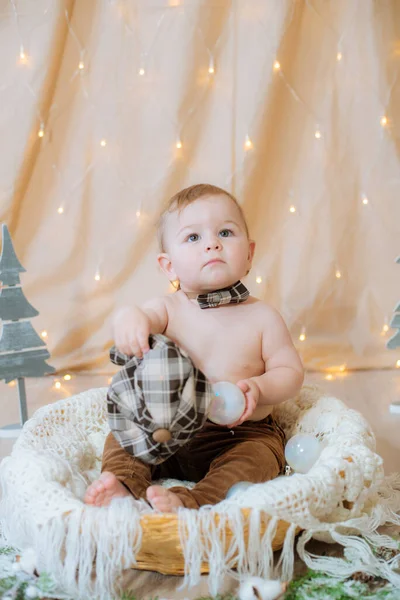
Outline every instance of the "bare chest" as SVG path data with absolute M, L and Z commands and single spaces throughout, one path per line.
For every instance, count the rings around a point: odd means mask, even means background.
M 245 303 L 241 305 L 222 306 L 214 309 L 201 309 L 193 303 L 189 301 L 182 303 L 175 302 L 169 312 L 169 322 L 165 334 L 187 352 L 197 367 L 213 382 L 226 380 L 236 383 L 238 380 L 262 374 L 264 370 L 261 347 L 261 331 L 255 314 L 254 305 Z

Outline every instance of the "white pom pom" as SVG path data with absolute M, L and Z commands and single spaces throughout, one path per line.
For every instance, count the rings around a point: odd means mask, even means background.
M 30 585 L 25 589 L 25 593 L 26 597 L 31 598 L 35 598 L 38 596 L 38 592 L 37 588 L 31 585 Z
M 33 574 L 35 570 L 36 566 L 37 560 L 36 554 L 33 548 L 28 548 L 23 551 L 21 555 L 19 564 L 21 569 L 28 574 Z
M 246 406 L 245 396 L 240 388 L 231 382 L 218 382 L 212 386 L 215 396 L 214 400 L 211 403 L 208 416 L 209 420 L 217 424 L 226 425 L 236 422 L 240 418 L 244 411 Z
M 287 584 L 281 582 L 277 580 L 266 580 L 259 577 L 249 577 L 241 583 L 238 592 L 239 600 L 276 600 L 287 590 Z

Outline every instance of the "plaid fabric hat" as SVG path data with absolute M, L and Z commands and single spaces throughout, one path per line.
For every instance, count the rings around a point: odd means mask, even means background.
M 239 280 L 234 284 L 225 288 L 207 293 L 198 295 L 193 293 L 187 293 L 188 298 L 196 298 L 201 309 L 213 308 L 227 304 L 236 304 L 246 301 L 250 294 L 249 291 L 243 283 Z
M 156 334 L 149 337 L 150 349 L 142 358 L 130 357 L 113 347 L 110 352 L 111 361 L 123 367 L 113 378 L 107 396 L 108 421 L 115 438 L 128 453 L 148 463 L 159 464 L 171 456 L 203 427 L 213 395 L 211 384 L 200 370 L 196 368 L 187 354 L 173 342 L 163 335 Z

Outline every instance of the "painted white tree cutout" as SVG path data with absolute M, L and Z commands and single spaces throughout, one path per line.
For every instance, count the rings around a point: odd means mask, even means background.
M 400 347 L 400 300 L 394 309 L 394 312 L 390 323 L 390 327 L 397 330 L 395 334 L 388 340 L 386 345 L 388 349 L 395 349 Z M 390 404 L 390 412 L 395 413 L 400 413 L 400 401 L 396 401 Z M 400 263 L 400 256 L 396 258 L 396 263 Z
M 390 323 L 390 327 L 398 330 L 387 342 L 387 349 L 394 349 L 400 347 L 400 300 L 394 310 L 394 314 Z M 396 259 L 396 263 L 400 263 L 400 256 Z
M 0 316 L 2 327 L 0 339 L 0 379 L 7 383 L 17 379 L 18 387 L 21 425 L 9 425 L 0 429 L 0 437 L 13 437 L 17 436 L 22 426 L 28 419 L 25 384 L 25 377 L 38 377 L 55 372 L 54 368 L 45 362 L 50 356 L 44 341 L 35 331 L 29 320 L 38 315 L 38 311 L 29 303 L 22 291 L 19 274 L 26 271 L 17 258 L 7 226 L 2 224 L 2 252 L 0 258 L 0 280 L 1 284 L 0 297 Z

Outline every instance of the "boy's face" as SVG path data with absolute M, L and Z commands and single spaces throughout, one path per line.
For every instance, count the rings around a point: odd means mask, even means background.
M 255 242 L 248 240 L 244 223 L 238 208 L 227 195 L 214 195 L 200 198 L 184 208 L 181 212 L 175 211 L 169 214 L 166 219 L 164 234 L 166 253 L 160 254 L 158 260 L 160 265 L 170 280 L 179 280 L 182 290 L 189 292 L 210 291 L 228 286 L 245 276 L 251 265 L 254 252 Z

